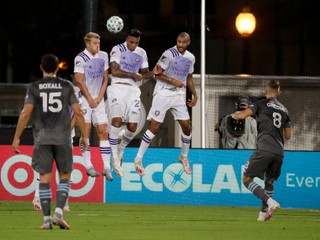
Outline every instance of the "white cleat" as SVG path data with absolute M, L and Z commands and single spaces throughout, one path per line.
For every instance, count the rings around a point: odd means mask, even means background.
M 121 162 L 117 161 L 118 162 L 112 161 L 112 166 L 114 171 L 119 177 L 123 177 L 124 175 L 124 171 L 120 165 L 120 163 Z
M 192 172 L 191 168 L 190 168 L 188 159 L 184 157 L 181 155 L 179 155 L 178 159 L 180 163 L 181 163 L 186 174 L 190 175 Z
M 134 166 L 136 171 L 140 176 L 144 176 L 145 175 L 145 171 L 142 165 L 142 160 L 138 158 L 135 158 L 134 162 Z
M 113 179 L 112 175 L 111 170 L 106 168 L 106 169 L 103 170 L 102 175 L 105 176 L 106 180 L 111 181 L 113 181 Z
M 273 214 L 276 210 L 280 209 L 280 204 L 274 200 L 272 200 L 270 204 L 269 203 L 268 207 L 265 217 L 265 221 L 267 221 L 271 219 L 273 215 Z
M 261 212 L 260 210 L 259 215 L 257 219 L 257 221 L 265 221 L 266 212 Z
M 33 203 L 32 201 L 35 210 L 37 211 L 41 211 L 42 209 L 41 203 L 39 198 L 34 198 Z

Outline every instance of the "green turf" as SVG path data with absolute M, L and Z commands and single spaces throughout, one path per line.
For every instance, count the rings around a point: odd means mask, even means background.
M 70 203 L 71 212 L 65 213 L 65 218 L 71 226 L 71 230 L 60 230 L 57 226 L 52 230 L 37 230 L 43 221 L 42 213 L 34 210 L 31 202 L 16 202 L 0 201 L 0 240 L 30 240 L 51 240 L 93 239 L 116 240 L 142 240 L 146 239 L 151 240 L 166 239 L 170 240 L 181 239 L 185 240 L 194 239 L 198 240 L 239 239 L 266 239 L 270 240 L 277 239 L 283 240 L 288 239 L 320 239 L 320 210 L 313 210 L 281 209 L 276 212 L 272 220 L 265 222 L 256 222 L 259 208 L 231 207 L 209 207 L 195 206 L 151 205 L 108 204 L 80 203 Z

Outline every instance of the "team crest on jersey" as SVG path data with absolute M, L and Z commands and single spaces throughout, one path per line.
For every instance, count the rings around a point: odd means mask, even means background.
M 117 98 L 113 98 L 115 99 L 112 99 L 112 103 L 117 102 Z
M 87 111 L 86 109 L 82 109 L 81 112 L 82 110 L 83 115 L 86 115 Z
M 158 110 L 156 110 L 155 113 L 156 116 L 159 116 L 160 115 L 160 111 Z
M 101 67 L 104 67 L 104 63 L 102 61 L 100 64 Z
M 160 63 L 161 62 L 165 63 L 166 59 L 166 56 L 162 56 L 160 59 Z
M 135 61 L 137 63 L 140 61 L 139 58 L 136 58 Z

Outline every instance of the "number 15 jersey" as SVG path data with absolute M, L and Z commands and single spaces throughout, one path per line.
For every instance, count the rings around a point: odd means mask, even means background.
M 71 119 L 69 111 L 69 106 L 79 101 L 75 95 L 73 85 L 69 81 L 55 77 L 45 77 L 32 83 L 28 88 L 25 99 L 25 104 L 33 104 L 33 110 L 31 118 L 32 122 L 34 142 L 35 145 L 57 145 L 70 144 L 71 140 L 70 138 L 71 134 Z

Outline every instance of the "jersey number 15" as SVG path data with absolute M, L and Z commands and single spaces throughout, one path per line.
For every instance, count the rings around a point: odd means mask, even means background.
M 41 99 L 42 97 L 42 102 L 43 112 L 48 112 L 48 110 L 51 112 L 60 112 L 62 109 L 62 103 L 60 99 L 58 98 L 61 96 L 61 92 L 51 92 L 49 93 L 45 92 L 41 92 L 40 95 Z

